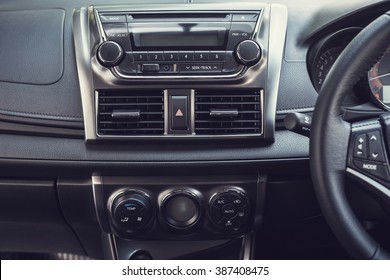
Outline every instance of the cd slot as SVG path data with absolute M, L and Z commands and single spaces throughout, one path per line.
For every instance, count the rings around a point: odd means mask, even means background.
M 177 22 L 188 21 L 209 21 L 211 22 L 216 21 L 220 22 L 221 21 L 231 21 L 232 15 L 224 13 L 179 13 L 181 14 L 173 13 L 136 13 L 127 15 L 127 21 L 129 22 L 141 20 L 139 21 L 161 21 L 162 18 L 165 21 L 173 21 Z

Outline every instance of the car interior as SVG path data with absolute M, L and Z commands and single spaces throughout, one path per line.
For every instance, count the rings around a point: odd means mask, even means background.
M 390 259 L 390 166 L 390 1 L 366 0 L 331 1 L 327 0 L 247 0 L 243 1 L 193 0 L 0 0 L 0 258 L 11 260 L 27 259 L 86 260 L 160 260 L 171 259 L 194 260 L 315 260 Z

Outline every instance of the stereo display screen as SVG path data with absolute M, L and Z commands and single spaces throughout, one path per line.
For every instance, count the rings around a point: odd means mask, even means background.
M 134 45 L 137 48 L 151 48 L 149 47 L 158 48 L 160 47 L 165 48 L 171 48 L 173 49 L 183 47 L 223 47 L 225 44 L 225 37 L 227 29 L 223 27 L 211 27 L 203 26 L 205 27 L 192 26 L 188 24 L 182 24 L 183 26 L 179 24 L 175 26 L 165 27 L 135 27 L 131 28 L 131 32 Z

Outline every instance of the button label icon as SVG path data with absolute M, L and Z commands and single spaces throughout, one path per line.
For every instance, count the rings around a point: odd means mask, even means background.
M 377 165 L 375 164 L 363 164 L 363 169 L 372 170 L 376 171 L 377 169 Z
M 183 114 L 181 110 L 179 109 L 178 109 L 175 115 L 177 117 L 183 117 Z

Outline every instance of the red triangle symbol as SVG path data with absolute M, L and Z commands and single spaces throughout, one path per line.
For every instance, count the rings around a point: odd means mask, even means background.
M 178 109 L 175 115 L 177 117 L 182 117 L 183 115 L 182 111 L 179 109 Z

